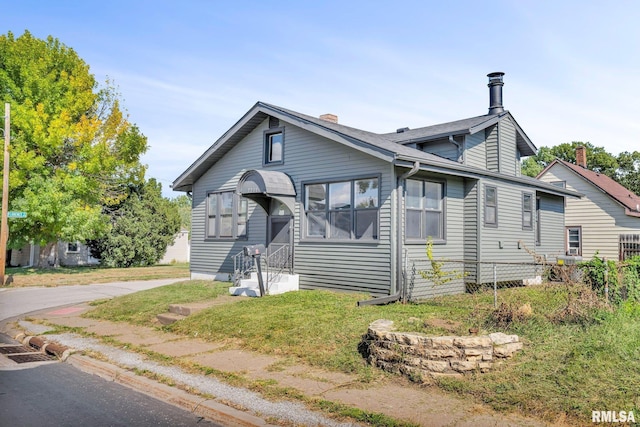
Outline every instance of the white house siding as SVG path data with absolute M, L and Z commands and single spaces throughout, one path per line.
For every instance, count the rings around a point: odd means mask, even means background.
M 516 144 L 516 129 L 513 123 L 510 119 L 504 119 L 498 123 L 499 147 L 499 154 L 500 158 L 499 163 L 500 172 L 504 174 L 513 176 L 517 175 L 516 166 L 517 149 Z
M 545 182 L 566 181 L 566 188 L 585 194 L 581 199 L 573 198 L 566 198 L 565 227 L 582 226 L 582 259 L 590 259 L 597 253 L 599 257 L 605 257 L 612 260 L 617 260 L 619 256 L 619 234 L 640 234 L 640 218 L 632 217 L 625 215 L 624 208 L 601 190 L 583 178 L 578 176 L 567 168 L 559 164 L 554 164 L 540 179 Z
M 193 213 L 191 269 L 195 276 L 227 275 L 232 272 L 233 266 L 230 256 L 240 251 L 247 244 L 266 243 L 266 215 L 262 209 L 253 203 L 249 203 L 248 236 L 246 240 L 228 241 L 205 239 L 206 195 L 208 191 L 233 190 L 244 172 L 253 169 L 277 170 L 288 174 L 293 180 L 296 190 L 296 209 L 294 223 L 294 270 L 300 277 L 300 287 L 304 289 L 325 288 L 369 292 L 374 295 L 389 295 L 392 276 L 390 233 L 393 180 L 392 171 L 389 163 L 306 131 L 292 124 L 281 121 L 280 125 L 284 127 L 284 165 L 263 166 L 263 131 L 267 129 L 269 121 L 265 121 L 233 148 L 193 185 Z M 381 196 L 379 241 L 364 243 L 355 241 L 339 242 L 326 241 L 314 242 L 302 239 L 304 209 L 302 197 L 304 183 L 338 179 L 351 179 L 360 177 L 380 177 Z
M 445 284 L 435 285 L 431 282 L 420 277 L 418 270 L 413 277 L 414 283 L 412 294 L 413 299 L 424 299 L 440 295 L 465 293 L 465 285 L 462 277 L 463 265 L 461 261 L 464 256 L 464 199 L 465 195 L 463 178 L 431 174 L 417 174 L 411 179 L 434 179 L 446 181 L 445 190 L 446 195 L 444 211 L 445 243 L 433 243 L 433 254 L 436 261 L 445 260 L 444 268 L 455 273 L 459 271 L 461 277 L 450 281 Z M 426 242 L 410 242 L 405 243 L 409 260 L 416 260 L 416 266 L 417 270 L 429 268 L 429 263 L 426 254 Z
M 164 255 L 158 264 L 169 264 L 175 262 L 189 262 L 189 233 L 187 230 L 183 230 L 176 234 L 175 238 L 174 243 L 168 246 Z
M 471 166 L 483 169 L 487 169 L 487 158 L 486 147 L 484 143 L 485 132 L 484 131 L 465 136 L 465 142 L 464 146 L 465 150 L 464 157 L 464 165 Z

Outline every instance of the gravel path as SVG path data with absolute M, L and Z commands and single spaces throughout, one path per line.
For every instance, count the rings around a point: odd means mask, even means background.
M 102 354 L 112 362 L 123 367 L 141 369 L 169 378 L 176 382 L 194 389 L 202 393 L 209 394 L 228 402 L 246 408 L 261 417 L 271 417 L 290 422 L 296 425 L 313 426 L 356 426 L 359 424 L 341 423 L 337 422 L 307 409 L 303 405 L 290 402 L 269 402 L 256 393 L 242 388 L 230 386 L 215 379 L 200 375 L 191 374 L 175 367 L 161 365 L 152 361 L 146 360 L 139 354 L 104 345 L 92 338 L 86 338 L 69 333 L 47 335 L 47 339 L 83 351 L 88 350 L 97 352 Z

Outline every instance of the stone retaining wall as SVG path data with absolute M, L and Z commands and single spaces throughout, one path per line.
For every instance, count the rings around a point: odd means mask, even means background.
M 502 360 L 512 357 L 515 352 L 522 349 L 522 344 L 517 335 L 508 335 L 501 333 L 493 333 L 488 335 L 472 336 L 427 336 L 423 334 L 395 332 L 392 321 L 381 319 L 370 324 L 367 334 L 363 339 L 363 344 L 369 363 L 390 372 L 403 374 L 415 380 L 422 379 L 426 376 L 459 375 L 471 372 L 486 372 Z

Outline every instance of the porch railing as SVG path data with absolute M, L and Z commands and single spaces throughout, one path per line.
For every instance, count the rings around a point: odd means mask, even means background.
M 289 246 L 283 246 L 270 252 L 260 258 L 263 270 L 266 274 L 266 288 L 268 289 L 270 283 L 278 280 L 284 272 L 292 274 L 292 254 Z M 234 264 L 233 282 L 235 286 L 239 285 L 241 280 L 249 277 L 252 272 L 256 272 L 255 258 L 245 255 L 242 251 L 232 256 Z

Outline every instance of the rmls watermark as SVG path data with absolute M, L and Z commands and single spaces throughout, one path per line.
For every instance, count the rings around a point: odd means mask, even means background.
M 592 411 L 592 422 L 609 423 L 636 423 L 634 412 L 632 411 Z

